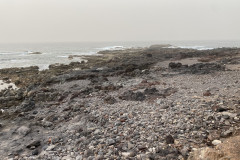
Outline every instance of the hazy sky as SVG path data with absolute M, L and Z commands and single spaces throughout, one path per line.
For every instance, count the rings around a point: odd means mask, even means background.
M 0 0 L 0 43 L 7 42 L 69 42 L 92 41 L 138 41 L 171 40 L 233 40 L 240 39 L 240 0 Z

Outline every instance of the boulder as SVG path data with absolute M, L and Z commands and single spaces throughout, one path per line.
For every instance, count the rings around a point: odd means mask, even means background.
M 170 62 L 169 64 L 169 68 L 173 69 L 177 68 L 181 68 L 182 67 L 182 63 L 178 63 Z
M 32 131 L 31 130 L 29 127 L 25 126 L 21 126 L 21 127 L 17 129 L 17 133 L 22 136 L 25 136 Z
M 146 96 L 141 92 L 140 92 L 126 91 L 128 92 L 124 92 L 122 96 L 118 97 L 123 100 L 134 101 L 141 101 L 145 100 Z

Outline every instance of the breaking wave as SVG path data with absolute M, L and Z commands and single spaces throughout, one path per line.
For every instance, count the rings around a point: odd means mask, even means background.
M 103 50 L 123 50 L 127 48 L 123 46 L 106 46 L 108 47 L 98 48 L 96 49 Z
M 202 46 L 171 46 L 166 48 L 178 48 L 189 49 L 202 50 L 211 50 L 215 48 L 213 48 Z

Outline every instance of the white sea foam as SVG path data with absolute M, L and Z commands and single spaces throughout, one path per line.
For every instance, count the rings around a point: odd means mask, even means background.
M 96 49 L 103 50 L 123 50 L 127 48 L 123 46 L 106 46 L 108 47 L 98 48 Z
M 63 56 L 58 56 L 56 57 L 63 58 L 68 58 L 70 56 L 65 55 Z
M 67 58 L 71 55 L 79 55 L 77 56 L 90 55 L 97 54 L 97 52 L 91 51 L 87 52 L 75 52 L 67 53 L 63 53 L 66 55 L 59 55 L 56 57 L 63 58 Z
M 122 50 L 130 48 L 142 47 L 146 47 L 152 44 L 173 44 L 173 46 L 168 48 L 187 48 L 201 50 L 209 50 L 214 48 L 225 47 L 240 47 L 240 41 L 223 42 L 219 41 L 209 42 L 198 42 L 200 41 L 194 42 L 178 42 L 180 41 L 172 42 L 121 42 L 87 43 L 59 43 L 54 44 L 50 43 L 42 44 L 34 44 L 18 45 L 20 44 L 12 45 L 0 45 L 0 68 L 22 67 L 33 66 L 39 66 L 41 70 L 49 67 L 47 65 L 57 63 L 68 64 L 72 61 L 80 61 L 80 58 L 68 59 L 68 55 L 99 55 L 98 52 L 105 50 Z M 28 54 L 37 51 L 38 51 L 44 54 Z
M 89 51 L 91 52 L 86 52 L 78 54 L 79 55 L 92 55 L 97 53 L 98 52 Z
M 16 52 L 0 52 L 0 55 L 13 55 L 20 54 L 22 53 Z
M 11 83 L 6 83 L 1 80 L 0 81 L 0 91 L 6 89 L 10 86 L 12 86 L 13 89 L 18 89 L 15 84 Z
M 26 53 L 31 54 L 35 52 L 32 51 L 26 51 Z
M 21 57 L 22 56 L 27 57 L 28 56 L 32 56 L 30 54 L 24 53 L 20 53 L 22 54 L 17 55 Z
M 49 64 L 44 64 L 42 65 L 38 65 L 40 71 L 44 70 L 49 69 Z
M 202 46 L 171 46 L 166 48 L 178 48 L 189 49 L 202 50 L 211 50 L 215 48 L 213 48 Z
M 12 59 L 11 58 L 10 63 L 22 63 L 29 62 L 31 60 L 23 59 Z

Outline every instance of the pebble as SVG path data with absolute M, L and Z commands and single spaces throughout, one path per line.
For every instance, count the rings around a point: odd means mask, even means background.
M 63 159 L 61 160 L 72 160 L 74 159 L 69 156 L 65 156 L 61 158 Z
M 174 144 L 174 137 L 173 139 L 172 135 L 168 135 L 165 139 L 167 144 Z
M 238 117 L 234 117 L 235 122 L 236 121 L 239 121 L 239 118 Z
M 87 157 L 92 156 L 93 155 L 93 151 L 90 149 L 88 149 L 84 151 L 84 156 Z
M 160 109 L 166 109 L 170 107 L 166 105 L 165 105 L 161 106 L 160 105 Z
M 83 160 L 83 156 L 82 155 L 78 155 L 76 158 L 76 160 Z
M 223 143 L 219 140 L 214 140 L 213 139 L 212 144 L 216 146 L 217 145 Z
M 51 145 L 47 147 L 46 150 L 47 151 L 51 151 L 55 149 L 56 145 Z
M 133 151 L 129 151 L 131 152 L 122 152 L 122 156 L 126 158 L 133 157 L 135 156 L 135 152 Z
M 238 115 L 236 113 L 224 112 L 220 113 L 224 116 L 228 116 L 232 118 L 234 118 Z
M 115 140 L 113 139 L 108 139 L 107 142 L 108 145 L 114 145 L 115 144 Z
M 233 128 L 230 128 L 230 129 L 226 131 L 221 133 L 221 137 L 225 138 L 232 135 L 233 131 Z
M 36 149 L 32 151 L 32 155 L 38 155 L 39 153 L 40 152 Z
M 30 128 L 25 126 L 21 126 L 21 127 L 17 129 L 18 134 L 24 136 L 26 136 L 29 132 L 30 134 L 31 129 Z
M 128 142 L 128 150 L 132 150 L 130 149 L 134 148 L 135 145 L 130 142 Z
M 101 133 L 101 130 L 99 129 L 97 129 L 94 131 L 94 135 L 95 133 L 96 135 Z
M 104 158 L 104 156 L 102 155 L 97 155 L 95 159 L 96 160 L 103 160 Z

